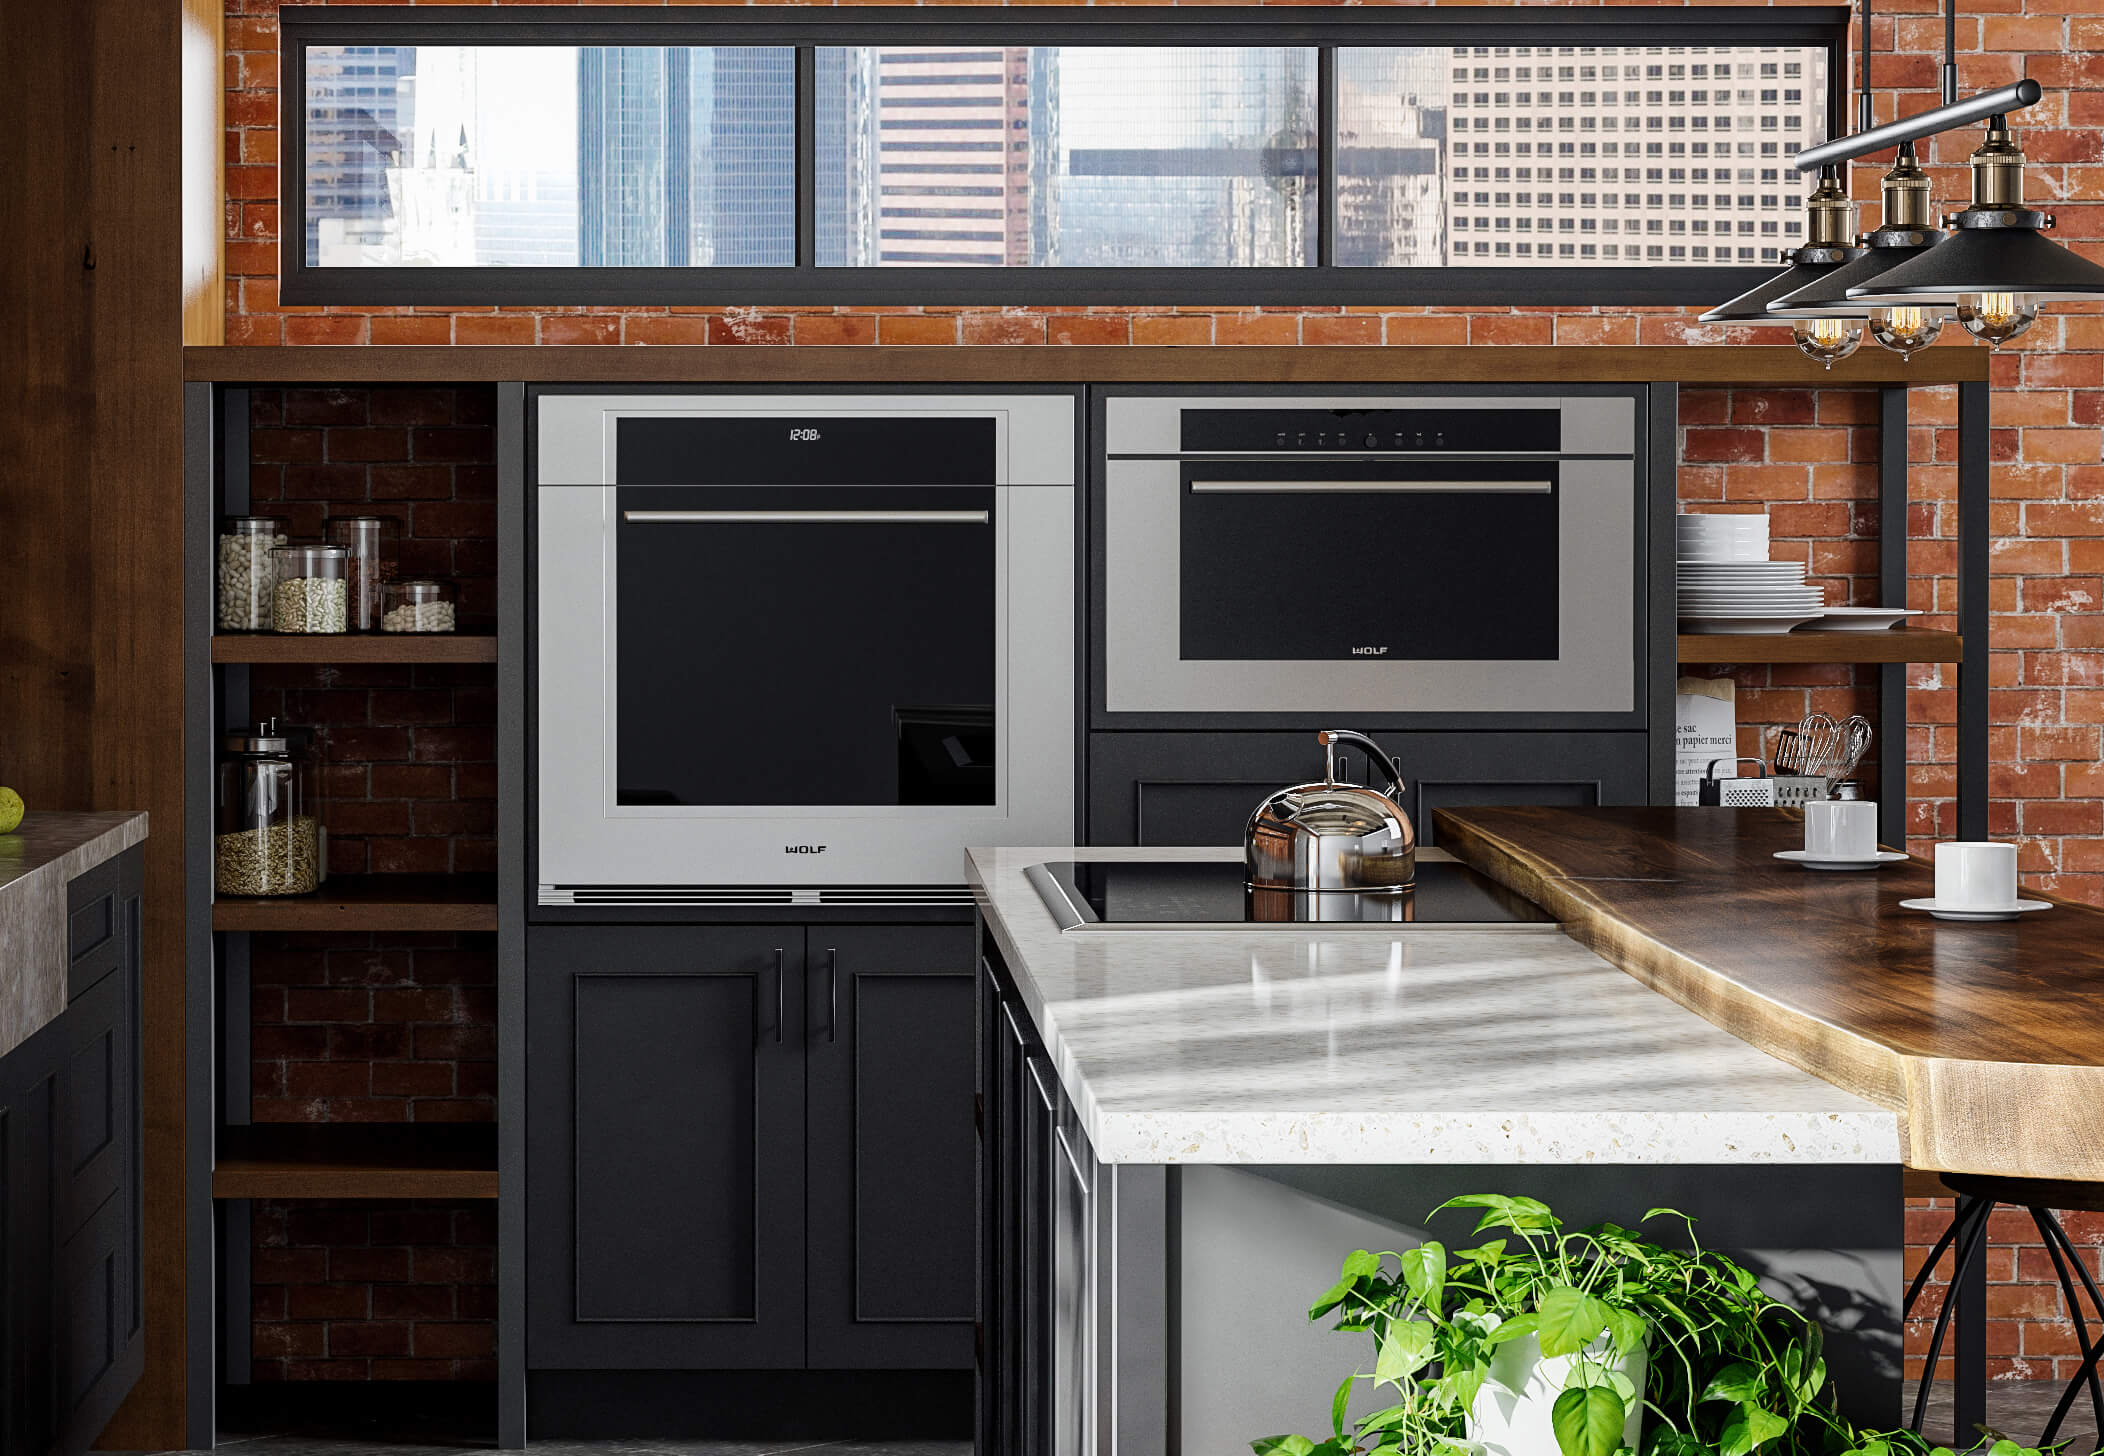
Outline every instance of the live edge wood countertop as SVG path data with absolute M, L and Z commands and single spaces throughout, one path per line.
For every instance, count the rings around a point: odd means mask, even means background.
M 1774 1056 L 1899 1113 L 1906 1163 L 1921 1170 L 2104 1181 L 2104 911 L 2068 903 L 2009 922 L 1951 924 L 1900 908 L 1900 901 L 1932 894 L 1933 866 L 1919 859 L 1871 872 L 1813 873 L 1773 858 L 1776 850 L 1802 847 L 1800 817 L 1786 809 L 1656 808 L 1478 808 L 1434 811 L 1437 843 L 1562 919 L 1569 934 L 1646 985 Z

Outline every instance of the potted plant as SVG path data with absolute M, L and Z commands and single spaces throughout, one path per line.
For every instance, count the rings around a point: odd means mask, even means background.
M 1373 1370 L 1348 1374 L 1332 1398 L 1330 1437 L 1274 1436 L 1251 1443 L 1258 1456 L 1617 1456 L 1952 1456 L 1914 1433 L 1861 1431 L 1834 1411 L 1817 1323 L 1763 1292 L 1751 1271 L 1699 1246 L 1691 1219 L 1670 1209 L 1651 1209 L 1638 1223 L 1677 1218 L 1687 1227 L 1690 1249 L 1669 1248 L 1612 1222 L 1569 1231 L 1545 1203 L 1526 1197 L 1474 1193 L 1439 1206 L 1481 1210 L 1474 1232 L 1503 1235 L 1452 1253 L 1435 1240 L 1400 1253 L 1355 1251 L 1344 1260 L 1338 1282 L 1310 1307 L 1311 1321 L 1335 1314 L 1335 1329 L 1366 1333 L 1374 1344 Z M 1353 1422 L 1347 1407 L 1362 1380 L 1395 1394 L 1394 1402 Z M 1997 1440 L 1988 1456 L 2038 1456 L 2034 1450 Z

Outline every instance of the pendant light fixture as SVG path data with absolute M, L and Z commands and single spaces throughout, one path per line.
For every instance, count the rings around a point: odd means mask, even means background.
M 1953 311 L 1950 306 L 1933 303 L 1874 304 L 1849 297 L 1849 290 L 1878 278 L 1900 264 L 1920 256 L 1941 242 L 1943 234 L 1931 224 L 1930 181 L 1919 165 L 1913 143 L 1902 143 L 1895 164 L 1882 181 L 1883 217 L 1880 226 L 1860 239 L 1866 250 L 1854 260 L 1771 304 L 1770 313 L 1785 319 L 1814 319 L 1842 316 L 1864 319 L 1869 336 L 1883 347 L 1907 357 L 1934 342 Z
M 1972 157 L 1972 201 L 1970 207 L 1946 220 L 1953 231 L 1930 251 L 1847 290 L 1850 299 L 1881 306 L 1952 306 L 1965 330 L 1997 347 L 2025 332 L 2036 319 L 2041 302 L 2104 298 L 2104 269 L 2042 236 L 2055 223 L 2051 215 L 2023 207 L 2021 154 L 2001 113 L 1989 117 L 1986 139 Z
M 1869 17 L 1863 14 L 1865 56 L 1857 133 L 1806 148 L 1792 160 L 1799 172 L 1819 171 L 1808 245 L 1786 255 L 1786 271 L 1699 317 L 1706 322 L 1793 323 L 1800 350 L 1829 364 L 1854 352 L 1866 325 L 1882 346 L 1907 355 L 1932 342 L 1951 313 L 1968 332 L 1997 346 L 2030 328 L 2042 301 L 2104 298 L 2104 269 L 2041 236 L 2055 219 L 2022 205 L 2022 155 L 2008 129 L 2006 115 L 2037 103 L 2043 90 L 2030 78 L 1959 101 L 1956 96 L 1956 0 L 1945 0 L 1946 55 L 1942 71 L 1943 106 L 1878 127 L 1870 124 L 1867 52 Z M 1926 180 L 1909 144 L 1984 119 L 1988 135 L 1972 157 L 1972 205 L 1945 220 L 1946 233 L 1928 227 Z M 1847 198 L 1838 176 L 1844 162 L 1892 147 L 1904 148 L 1885 182 L 1886 218 L 1860 249 L 1846 247 Z
M 1849 245 L 1854 209 L 1842 183 L 1839 163 L 1822 169 L 1820 181 L 1807 200 L 1807 243 L 1784 253 L 1785 270 L 1730 301 L 1700 315 L 1700 321 L 1784 325 L 1797 324 L 1799 347 L 1828 362 L 1852 354 L 1862 336 L 1862 319 L 1833 320 L 1834 327 L 1813 329 L 1812 324 L 1827 324 L 1827 320 L 1802 321 L 1774 316 L 1769 310 L 1774 301 L 1814 283 L 1856 257 L 1862 250 Z M 1820 341 L 1815 346 L 1830 352 L 1815 353 L 1805 344 L 1808 335 Z

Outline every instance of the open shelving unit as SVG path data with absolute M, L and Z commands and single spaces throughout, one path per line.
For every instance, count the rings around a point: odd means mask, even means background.
M 256 691 L 325 692 L 334 668 L 483 666 L 471 683 L 517 681 L 522 596 L 518 558 L 498 550 L 498 631 L 436 634 L 304 635 L 215 633 L 215 534 L 220 518 L 250 511 L 249 385 L 242 380 L 186 388 L 185 510 L 186 908 L 189 1212 L 187 1342 L 193 1352 L 189 1396 L 191 1446 L 212 1444 L 221 1405 L 250 1379 L 252 1206 L 256 1200 L 499 1202 L 507 1136 L 516 1150 L 517 1126 L 442 1121 L 263 1123 L 252 1121 L 251 1014 L 255 936 L 343 936 L 338 945 L 388 944 L 388 936 L 476 935 L 492 946 L 500 1019 L 523 998 L 506 980 L 518 970 L 523 901 L 500 906 L 499 872 L 336 874 L 309 895 L 220 898 L 213 891 L 214 783 L 223 733 L 253 720 L 251 675 Z M 519 706 L 500 710 L 497 802 L 500 816 L 522 752 Z M 461 674 L 391 674 L 391 694 L 456 691 Z M 242 1408 L 285 1396 L 285 1389 L 258 1386 L 241 1394 Z M 519 1075 L 499 1027 L 499 1082 Z M 499 1251 L 517 1257 L 521 1240 L 506 1234 Z M 523 430 L 500 431 L 497 439 L 523 441 Z M 499 1338 L 501 1364 L 516 1336 Z M 517 518 L 499 536 L 517 540 Z M 499 474 L 518 465 L 499 454 Z M 498 1107 L 516 1095 L 500 1085 Z
M 1901 626 L 1882 631 L 1796 631 L 1778 634 L 1678 634 L 1678 660 L 1681 664 L 1788 663 L 1886 664 L 1925 663 L 1960 663 L 1963 659 L 1963 638 L 1956 632 Z

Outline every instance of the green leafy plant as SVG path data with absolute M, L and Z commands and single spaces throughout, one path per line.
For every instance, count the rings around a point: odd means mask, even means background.
M 1468 1416 L 1500 1346 L 1531 1333 L 1545 1358 L 1571 1357 L 1549 1418 L 1562 1456 L 1620 1456 L 1630 1412 L 1642 1406 L 1641 1456 L 1953 1456 L 1910 1431 L 1861 1431 L 1835 1411 L 1817 1323 L 1762 1291 L 1754 1274 L 1727 1258 L 1701 1248 L 1691 1219 L 1671 1209 L 1653 1208 L 1638 1221 L 1679 1220 L 1692 1247 L 1672 1249 L 1612 1222 L 1570 1231 L 1540 1200 L 1497 1194 L 1471 1194 L 1439 1206 L 1480 1211 L 1473 1233 L 1504 1235 L 1452 1253 L 1435 1240 L 1399 1253 L 1356 1250 L 1344 1260 L 1338 1281 L 1310 1307 L 1311 1321 L 1334 1315 L 1334 1328 L 1371 1337 L 1374 1368 L 1348 1374 L 1332 1396 L 1330 1436 L 1275 1435 L 1251 1443 L 1259 1456 L 1470 1456 Z M 1354 1422 L 1347 1415 L 1354 1389 L 1368 1381 L 1395 1400 Z M 2041 1452 L 2001 1439 L 1986 1456 L 2041 1456 Z M 1627 1371 L 1644 1371 L 1642 1389 Z

